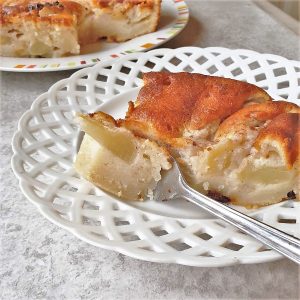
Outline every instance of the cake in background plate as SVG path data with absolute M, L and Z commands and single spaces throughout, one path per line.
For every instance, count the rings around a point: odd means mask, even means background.
M 0 7 L 1 11 L 0 22 L 0 56 L 25 57 L 60 57 L 68 55 L 76 55 L 80 53 L 81 46 L 96 42 L 101 38 L 105 38 L 109 41 L 121 42 L 155 31 L 157 28 L 160 16 L 161 0 L 58 0 L 0 0 Z

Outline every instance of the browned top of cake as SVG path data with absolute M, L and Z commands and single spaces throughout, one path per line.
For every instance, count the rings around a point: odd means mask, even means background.
M 270 96 L 263 90 L 254 85 L 248 83 L 230 79 L 203 75 L 199 74 L 183 73 L 150 72 L 143 75 L 144 82 L 144 86 L 141 90 L 135 105 L 131 104 L 126 118 L 125 125 L 137 134 L 154 138 L 158 140 L 164 140 L 182 137 L 184 130 L 199 130 L 216 121 L 220 122 L 241 108 L 249 102 L 263 102 L 271 100 Z
M 122 16 L 135 5 L 137 5 L 142 9 L 152 9 L 154 4 L 159 4 L 162 0 L 76 0 L 72 1 L 66 0 L 0 0 L 0 12 L 1 10 L 0 21 L 2 24 L 11 23 L 24 19 L 40 22 L 58 23 L 66 25 L 74 25 L 74 18 L 77 18 L 81 17 L 85 9 L 89 10 L 92 9 L 99 8 L 106 12 L 112 13 L 116 16 Z
M 54 23 L 63 25 L 68 26 L 73 26 L 76 18 L 82 15 L 85 8 L 78 3 L 74 1 L 62 0 L 59 1 L 55 0 L 44 0 L 39 1 L 35 0 L 0 0 L 0 23 L 2 24 L 13 23 L 25 20 L 40 22 Z
M 299 156 L 300 140 L 300 109 L 298 106 L 298 112 L 292 113 L 283 113 L 277 116 L 264 128 L 260 132 L 255 142 L 254 146 L 259 149 L 264 142 L 265 141 L 272 141 L 276 143 L 279 147 L 288 167 L 291 168 Z
M 263 103 L 250 105 L 243 108 L 238 111 L 229 117 L 221 124 L 216 133 L 216 138 L 220 138 L 225 135 L 232 133 L 243 133 L 249 129 L 247 128 L 253 129 L 257 128 L 265 124 L 266 121 L 272 121 L 276 117 L 282 114 L 290 112 L 300 112 L 299 108 L 296 104 L 284 101 L 274 101 Z

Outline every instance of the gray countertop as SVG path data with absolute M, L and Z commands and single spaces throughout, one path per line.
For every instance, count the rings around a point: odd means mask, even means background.
M 299 267 L 286 259 L 274 262 L 254 265 L 243 265 L 220 268 L 199 268 L 139 261 L 114 252 L 94 247 L 78 239 L 70 233 L 47 221 L 22 194 L 10 166 L 12 136 L 17 127 L 17 123 L 20 117 L 30 106 L 33 100 L 40 94 L 46 91 L 55 82 L 72 74 L 73 71 L 45 73 L 16 73 L 2 72 L 1 77 L 1 164 L 0 240 L 0 299 L 137 299 L 210 299 L 214 298 L 241 299 L 296 299 L 299 295 Z M 299 41 L 296 35 L 273 19 L 250 1 L 231 2 L 203 1 L 188 1 L 192 17 L 187 27 L 178 37 L 164 45 L 164 47 L 197 46 L 203 47 L 220 46 L 231 48 L 245 48 L 266 53 L 272 53 L 299 60 Z

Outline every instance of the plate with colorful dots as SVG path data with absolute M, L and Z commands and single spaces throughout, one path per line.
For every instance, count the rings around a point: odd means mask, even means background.
M 43 72 L 76 69 L 91 66 L 101 61 L 113 58 L 118 58 L 131 53 L 147 51 L 160 45 L 168 41 L 173 38 L 181 32 L 187 24 L 189 17 L 189 13 L 188 8 L 184 0 L 162 0 L 162 5 L 160 22 L 157 31 L 152 33 L 147 34 L 122 43 L 110 43 L 102 40 L 97 43 L 83 47 L 80 55 L 56 58 L 27 58 L 5 57 L 0 57 L 0 71 L 26 72 Z

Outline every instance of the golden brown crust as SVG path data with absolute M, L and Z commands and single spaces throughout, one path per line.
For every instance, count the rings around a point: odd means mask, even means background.
M 83 13 L 84 7 L 78 3 L 74 1 L 60 0 L 61 1 L 53 0 L 44 0 L 39 1 L 35 0 L 25 0 L 19 1 L 5 0 L 1 2 L 0 8 L 1 12 L 0 19 L 0 23 L 3 25 L 10 23 L 12 24 L 18 22 L 25 20 L 36 22 L 45 22 L 51 24 L 58 24 L 66 26 L 74 26 L 75 22 L 75 18 L 79 17 Z
M 208 76 L 199 74 L 183 73 L 152 72 L 144 74 L 144 85 L 139 94 L 135 107 L 128 112 L 125 122 L 125 126 L 142 136 L 147 136 L 159 140 L 166 141 L 170 139 L 182 137 L 184 130 L 197 130 L 201 129 L 215 121 L 221 121 L 241 108 L 248 102 L 254 99 L 258 100 L 262 102 L 272 100 L 267 93 L 254 85 L 226 78 Z
M 0 21 L 2 24 L 15 22 L 17 18 L 37 21 L 41 21 L 55 23 L 61 23 L 65 25 L 71 25 L 74 16 L 80 16 L 82 13 L 85 7 L 98 8 L 103 9 L 107 12 L 113 13 L 112 12 L 123 15 L 135 6 L 138 6 L 142 9 L 152 9 L 154 5 L 160 6 L 161 0 L 92 0 L 90 3 L 89 0 L 77 0 L 73 1 L 65 0 L 1 0 L 0 3 L 1 14 Z M 51 16 L 41 16 L 40 11 L 47 10 Z
M 280 115 L 284 113 L 291 112 L 300 112 L 299 107 L 295 104 L 284 101 L 266 102 L 268 103 L 255 104 L 245 107 L 241 109 L 226 119 L 219 127 L 216 133 L 215 138 L 217 139 L 228 134 L 234 133 L 235 134 L 239 133 L 244 134 L 249 128 L 254 129 L 259 127 L 267 121 L 269 121 Z
M 298 112 L 290 113 L 283 113 L 278 115 L 264 128 L 260 132 L 255 142 L 254 147 L 259 149 L 266 140 L 271 141 L 269 140 L 275 141 L 279 144 L 283 151 L 285 158 L 288 167 L 291 168 L 297 159 L 299 154 L 300 140 L 300 109 L 298 106 Z
M 100 123 L 106 122 L 112 124 L 114 126 L 118 126 L 115 119 L 112 116 L 100 111 L 99 112 L 91 113 L 90 113 L 87 115 L 82 114 L 78 114 L 79 117 L 83 117 L 84 118 L 89 117 L 91 119 Z

